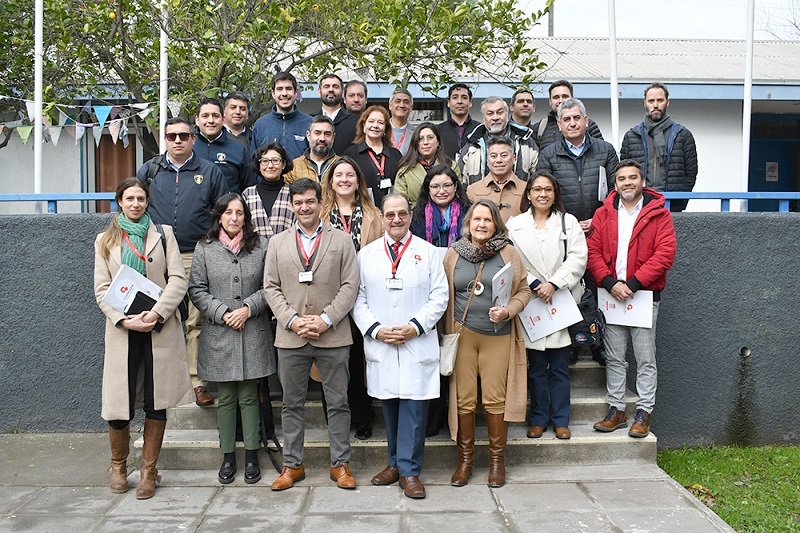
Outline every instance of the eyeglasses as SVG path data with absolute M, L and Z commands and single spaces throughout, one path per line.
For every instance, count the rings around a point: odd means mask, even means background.
M 284 161 L 280 158 L 261 158 L 259 161 L 261 166 L 267 166 L 271 165 L 275 166 L 279 166 Z
M 446 182 L 448 183 L 440 184 L 430 184 L 429 186 L 429 190 L 435 192 L 437 192 L 441 190 L 447 191 L 452 190 L 455 186 L 455 184 L 451 182 Z
M 400 220 L 404 220 L 409 216 L 409 212 L 407 211 L 401 211 L 399 212 L 393 212 L 385 213 L 384 212 L 383 217 L 392 222 L 395 218 L 399 218 Z
M 166 140 L 170 142 L 175 142 L 176 138 L 179 138 L 182 142 L 186 142 L 192 137 L 192 133 L 188 132 L 184 132 L 176 133 L 172 132 L 170 133 L 166 133 L 165 136 Z
M 544 187 L 539 186 L 531 187 L 531 191 L 535 194 L 540 194 L 543 192 L 547 194 L 552 194 L 554 193 L 554 189 L 552 186 Z

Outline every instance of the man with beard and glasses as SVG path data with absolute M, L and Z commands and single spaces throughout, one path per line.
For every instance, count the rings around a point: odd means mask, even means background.
M 318 91 L 322 105 L 320 112 L 312 114 L 312 116 L 324 116 L 331 119 L 336 133 L 333 145 L 334 152 L 341 155 L 353 142 L 356 132 L 357 116 L 349 113 L 343 104 L 343 81 L 338 75 L 330 73 L 325 75 L 320 79 Z
M 499 96 L 491 96 L 482 101 L 481 108 L 483 123 L 467 135 L 467 143 L 461 150 L 459 163 L 462 169 L 462 176 L 461 180 L 465 187 L 482 180 L 490 171 L 487 153 L 489 141 L 497 137 L 505 137 L 511 140 L 515 162 L 513 172 L 522 182 L 527 182 L 529 176 L 535 169 L 539 153 L 538 147 L 533 137 L 533 131 L 528 128 L 509 121 L 509 105 Z
M 673 121 L 666 111 L 670 103 L 668 89 L 664 84 L 655 82 L 644 91 L 644 106 L 646 110 L 644 121 L 631 128 L 624 136 L 620 152 L 620 159 L 635 159 L 643 167 L 643 177 L 650 188 L 659 191 L 692 191 L 696 182 L 698 167 L 696 144 L 692 133 L 685 127 Z M 669 207 L 672 212 L 684 211 L 689 200 L 672 200 Z
M 309 178 L 322 184 L 330 165 L 340 157 L 333 149 L 336 137 L 333 122 L 328 116 L 318 115 L 313 117 L 306 135 L 309 146 L 301 156 L 293 160 L 293 169 L 285 175 L 284 180 L 287 184 L 291 183 L 302 178 Z
M 642 290 L 652 291 L 652 324 L 651 328 L 607 324 L 604 340 L 607 359 L 606 372 L 607 401 L 609 408 L 606 417 L 592 426 L 596 431 L 611 432 L 627 426 L 626 407 L 627 370 L 626 353 L 630 336 L 636 363 L 636 413 L 628 434 L 635 438 L 644 438 L 649 434 L 650 418 L 654 407 L 657 384 L 656 349 L 656 324 L 661 296 L 666 284 L 667 271 L 672 267 L 676 253 L 676 234 L 671 214 L 665 207 L 664 196 L 652 189 L 646 188 L 640 165 L 634 160 L 628 159 L 620 162 L 615 175 L 615 190 L 610 193 L 594 216 L 587 240 L 588 252 L 587 272 L 618 302 L 623 303 L 633 298 L 636 292 Z

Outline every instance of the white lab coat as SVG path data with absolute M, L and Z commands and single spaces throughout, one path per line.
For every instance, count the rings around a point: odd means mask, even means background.
M 369 395 L 379 399 L 395 398 L 417 400 L 433 399 L 439 397 L 439 345 L 436 325 L 446 309 L 449 293 L 440 252 L 422 238 L 412 236 L 410 245 L 401 258 L 396 277 L 402 279 L 402 290 L 387 289 L 387 278 L 391 277 L 391 260 L 387 254 L 387 248 L 392 239 L 384 236 L 363 248 L 359 254 L 360 288 L 352 315 L 360 331 L 365 334 L 364 349 L 367 365 L 367 386 Z M 399 346 L 390 345 L 374 339 L 380 326 L 367 335 L 367 331 L 376 323 L 388 327 L 412 323 L 415 318 L 425 333 Z

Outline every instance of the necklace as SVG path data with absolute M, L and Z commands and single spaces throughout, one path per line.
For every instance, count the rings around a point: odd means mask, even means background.
M 484 291 L 484 284 L 479 280 L 471 280 L 467 286 L 467 288 L 471 293 L 473 290 L 474 285 L 474 294 L 479 297 Z M 477 279 L 479 269 L 479 265 L 473 264 L 475 268 L 475 275 Z

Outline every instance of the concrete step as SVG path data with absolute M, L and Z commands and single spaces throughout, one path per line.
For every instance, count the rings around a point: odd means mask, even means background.
M 628 437 L 626 429 L 604 434 L 594 431 L 591 423 L 571 424 L 572 436 L 571 440 L 557 440 L 551 428 L 540 439 L 527 439 L 526 434 L 527 424 L 510 424 L 505 462 L 509 465 L 589 465 L 612 464 L 655 464 L 657 440 L 652 433 L 647 438 L 637 439 Z M 188 430 L 168 429 L 166 433 L 159 461 L 159 468 L 197 470 L 218 468 L 221 460 L 217 431 L 212 429 Z M 375 428 L 373 437 L 365 442 L 351 437 L 352 450 L 351 467 L 378 472 L 387 462 L 387 445 L 384 428 Z M 456 466 L 458 450 L 444 430 L 440 435 L 426 440 L 425 453 L 425 464 L 432 467 Z M 305 435 L 305 465 L 317 468 L 326 468 L 330 463 L 328 436 L 326 429 L 307 429 Z M 488 438 L 485 426 L 476 429 L 476 465 L 486 465 Z M 263 449 L 260 453 L 262 469 L 268 470 L 269 461 Z M 240 463 L 244 462 L 243 444 L 237 442 L 237 456 Z M 141 450 L 142 438 L 134 443 L 134 449 Z M 280 429 L 277 437 L 282 440 Z M 279 466 L 282 460 L 277 456 Z

